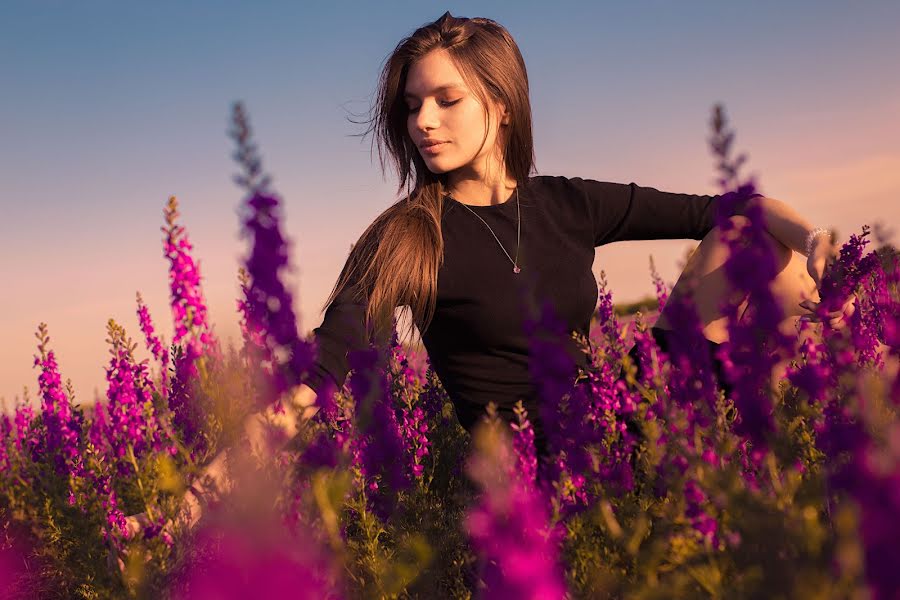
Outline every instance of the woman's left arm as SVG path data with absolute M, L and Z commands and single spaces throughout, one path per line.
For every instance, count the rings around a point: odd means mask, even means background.
M 809 237 L 816 229 L 813 225 L 788 204 L 780 200 L 764 196 L 758 196 L 749 201 L 759 204 L 763 214 L 767 230 L 774 238 L 789 248 L 807 257 L 807 268 L 817 287 L 820 286 L 822 277 L 827 261 L 831 256 L 834 249 L 829 232 L 821 231 L 812 240 L 811 247 L 808 252 L 806 245 Z

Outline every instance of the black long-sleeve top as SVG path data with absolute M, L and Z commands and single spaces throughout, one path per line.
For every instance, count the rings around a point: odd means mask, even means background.
M 484 223 L 472 211 L 488 224 L 511 257 L 516 257 L 517 207 L 515 194 L 503 204 L 487 206 L 464 205 L 447 195 L 442 215 L 444 260 L 438 274 L 436 310 L 432 322 L 421 336 L 431 364 L 455 406 L 461 426 L 470 430 L 491 400 L 498 405 L 500 415 L 511 420 L 513 405 L 521 398 L 534 425 L 539 442 L 544 438 L 538 414 L 537 390 L 529 375 L 529 344 L 522 320 L 534 314 L 528 309 L 549 300 L 570 331 L 587 335 L 598 297 L 597 283 L 592 271 L 596 247 L 617 241 L 651 239 L 702 239 L 714 226 L 715 196 L 669 193 L 649 187 L 559 176 L 533 176 L 519 186 L 519 208 L 521 212 L 521 245 L 517 256 L 521 273 L 514 273 L 512 263 Z M 363 325 L 365 305 L 352 301 L 349 288 L 326 311 L 322 324 L 314 330 L 319 356 L 307 384 L 317 391 L 327 376 L 340 388 L 348 374 L 347 351 L 367 346 Z M 562 340 L 578 366 L 587 366 L 587 357 L 569 336 Z

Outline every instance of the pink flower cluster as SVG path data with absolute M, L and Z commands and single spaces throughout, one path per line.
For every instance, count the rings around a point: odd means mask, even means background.
M 176 223 L 179 216 L 177 198 L 171 195 L 164 211 L 166 225 L 161 228 L 165 235 L 164 242 L 164 255 L 170 262 L 169 275 L 171 298 L 171 306 L 175 328 L 173 343 L 178 343 L 187 336 L 194 337 L 203 350 L 213 350 L 216 344 L 216 340 L 210 329 L 205 301 L 202 294 L 200 272 L 191 255 L 193 247 L 183 227 Z
M 160 364 L 161 390 L 165 398 L 167 390 L 169 354 L 167 350 L 164 346 L 164 340 L 157 336 L 147 307 L 144 303 L 141 294 L 138 292 L 136 296 L 137 302 L 137 314 L 139 321 L 139 325 L 144 335 L 146 346 L 154 358 Z
M 559 558 L 560 530 L 550 525 L 546 502 L 535 486 L 524 477 L 513 476 L 517 462 L 516 454 L 508 437 L 497 422 L 487 422 L 482 432 L 484 438 L 468 462 L 468 473 L 479 485 L 482 491 L 479 501 L 466 515 L 465 528 L 480 558 L 481 576 L 486 586 L 480 597 L 496 599 L 532 599 L 549 600 L 568 597 L 563 570 Z
M 70 399 L 62 388 L 60 375 L 54 352 L 48 348 L 49 338 L 45 324 L 41 322 L 38 333 L 40 356 L 34 357 L 34 366 L 41 368 L 38 379 L 41 396 L 41 431 L 32 441 L 31 453 L 34 463 L 49 462 L 54 465 L 57 474 L 62 476 L 79 475 L 83 472 L 82 450 L 80 440 L 82 417 L 74 411 Z
M 170 299 L 175 329 L 173 343 L 185 342 L 180 353 L 174 355 L 175 376 L 168 395 L 169 408 L 174 415 L 175 426 L 182 434 L 186 444 L 199 449 L 204 443 L 199 436 L 204 410 L 194 392 L 194 383 L 198 375 L 196 361 L 205 355 L 215 357 L 220 356 L 218 341 L 210 329 L 205 302 L 202 294 L 200 273 L 190 254 L 192 246 L 183 227 L 176 223 L 179 214 L 177 199 L 172 195 L 164 211 L 166 225 L 161 228 L 164 233 L 164 255 L 169 261 Z

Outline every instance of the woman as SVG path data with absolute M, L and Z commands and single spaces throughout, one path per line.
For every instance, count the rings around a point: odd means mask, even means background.
M 455 405 L 460 424 L 470 430 L 491 400 L 498 404 L 501 416 L 512 418 L 512 407 L 521 397 L 535 427 L 538 446 L 544 445 L 536 394 L 529 377 L 528 340 L 522 325 L 548 300 L 569 329 L 586 335 L 597 300 L 596 281 L 591 270 L 595 247 L 620 240 L 690 238 L 702 241 L 672 291 L 673 298 L 689 292 L 689 280 L 705 336 L 713 345 L 728 339 L 719 305 L 727 290 L 721 267 L 728 253 L 714 225 L 715 196 L 667 193 L 646 187 L 575 178 L 530 175 L 534 165 L 528 82 L 524 62 L 515 42 L 503 27 L 490 19 L 452 17 L 449 12 L 401 41 L 384 66 L 370 130 L 376 133 L 382 165 L 385 150 L 397 170 L 406 196 L 383 212 L 355 244 L 328 302 L 323 324 L 314 331 L 320 355 L 310 378 L 292 395 L 297 407 L 311 407 L 325 384 L 340 388 L 348 372 L 347 353 L 373 339 L 386 340 L 396 306 L 409 306 L 434 369 Z M 771 244 L 781 264 L 772 290 L 784 308 L 786 332 L 803 310 L 815 308 L 811 299 L 832 250 L 831 240 L 779 200 L 760 197 Z M 248 421 L 251 438 L 262 452 L 262 421 L 277 421 L 289 436 L 297 431 L 294 411 L 256 416 Z M 197 498 L 206 492 L 198 485 L 185 495 L 191 522 L 200 516 Z M 655 326 L 654 336 L 664 345 L 670 328 L 665 310 Z M 223 454 L 206 470 L 215 482 L 224 483 Z M 586 357 L 569 337 L 564 339 L 577 366 L 585 366 Z M 835 312 L 830 324 L 840 325 L 841 313 Z
M 620 240 L 687 238 L 704 240 L 672 292 L 675 297 L 683 293 L 690 277 L 699 277 L 694 294 L 707 339 L 716 344 L 728 338 L 719 305 L 727 289 L 720 268 L 728 252 L 714 227 L 715 197 L 661 192 L 651 188 L 564 177 L 529 176 L 534 166 L 528 83 L 524 61 L 508 31 L 489 19 L 457 19 L 447 13 L 401 42 L 384 66 L 372 128 L 397 168 L 402 189 L 411 184 L 412 192 L 377 218 L 355 246 L 329 300 L 324 322 L 315 332 L 320 351 L 317 367 L 301 394 L 312 395 L 326 381 L 340 387 L 348 371 L 346 352 L 366 345 L 363 320 L 370 321 L 369 335 L 384 330 L 396 306 L 410 306 L 432 365 L 453 402 L 461 425 L 470 430 L 490 400 L 497 403 L 501 416 L 513 418 L 512 406 L 521 397 L 535 426 L 539 446 L 543 437 L 528 365 L 528 340 L 522 324 L 543 301 L 550 301 L 569 329 L 586 335 L 597 300 L 596 282 L 591 269 L 596 246 Z M 813 236 L 815 250 L 806 269 L 794 250 L 804 252 L 812 227 L 782 202 L 762 198 L 771 243 L 782 264 L 774 289 L 790 319 L 801 315 L 800 302 L 811 295 L 830 249 L 828 236 Z M 656 326 L 655 336 L 665 346 L 669 323 L 664 311 Z M 586 367 L 586 357 L 569 337 L 564 340 L 577 364 Z

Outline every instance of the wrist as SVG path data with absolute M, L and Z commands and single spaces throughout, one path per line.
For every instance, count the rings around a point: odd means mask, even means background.
M 819 247 L 821 242 L 825 239 L 827 239 L 830 245 L 832 234 L 828 229 L 818 227 L 809 232 L 806 238 L 805 247 L 807 258 L 811 255 L 815 249 Z

